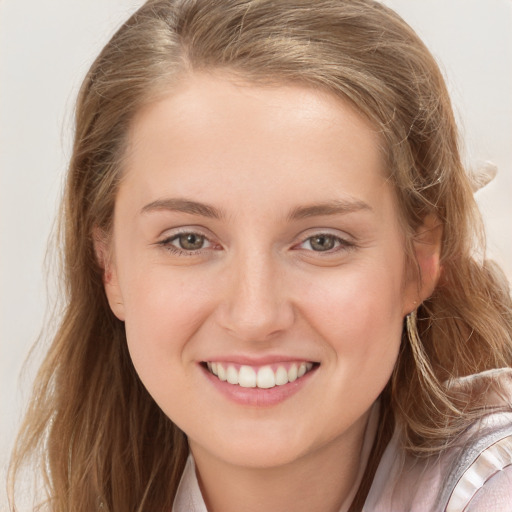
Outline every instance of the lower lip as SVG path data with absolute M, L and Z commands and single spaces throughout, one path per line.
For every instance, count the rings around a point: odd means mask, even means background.
M 222 381 L 212 374 L 207 369 L 200 365 L 200 368 L 208 379 L 219 392 L 232 401 L 238 404 L 256 407 L 269 407 L 281 403 L 299 391 L 306 385 L 319 368 L 315 367 L 304 375 L 293 382 L 267 389 L 259 388 L 246 388 L 236 385 L 230 384 L 226 381 Z

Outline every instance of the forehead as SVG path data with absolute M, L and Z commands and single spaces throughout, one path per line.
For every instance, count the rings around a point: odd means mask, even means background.
M 217 72 L 212 74 L 202 73 L 192 73 L 177 82 L 167 94 L 160 92 L 160 99 L 141 109 L 135 117 L 131 125 L 130 138 L 133 143 L 156 124 L 169 127 L 175 121 L 177 130 L 190 130 L 199 137 L 205 130 L 209 131 L 213 125 L 225 128 L 243 128 L 244 132 L 248 130 L 262 129 L 268 133 L 278 131 L 291 121 L 294 125 L 295 131 L 304 130 L 310 132 L 315 129 L 335 127 L 339 129 L 343 126 L 349 129 L 356 126 L 373 138 L 372 142 L 378 147 L 383 143 L 376 128 L 346 100 L 324 89 L 307 85 L 286 83 L 269 85 L 254 84 L 231 75 Z
M 198 74 L 189 77 L 166 96 L 141 110 L 132 122 L 125 171 L 125 183 L 136 184 L 148 202 L 172 191 L 173 196 L 193 193 L 211 204 L 213 192 L 219 194 L 219 187 L 230 191 L 230 199 L 250 193 L 261 205 L 269 194 L 268 186 L 280 190 L 282 202 L 289 196 L 294 199 L 324 200 L 326 195 L 334 195 L 333 186 L 339 195 L 378 195 L 386 182 L 385 162 L 382 156 L 380 136 L 370 123 L 346 102 L 330 93 L 299 85 L 261 86 L 238 82 L 229 77 Z

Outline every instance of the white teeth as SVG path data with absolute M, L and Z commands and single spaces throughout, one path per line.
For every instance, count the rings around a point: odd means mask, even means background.
M 297 366 L 294 364 L 293 363 L 288 371 L 288 381 L 290 382 L 294 382 L 297 378 Z
M 206 365 L 209 371 L 216 376 L 222 381 L 226 381 L 230 384 L 248 388 L 256 388 L 267 389 L 293 382 L 303 376 L 313 368 L 313 363 L 307 362 L 303 362 L 297 365 L 296 363 L 291 364 L 288 370 L 283 366 L 279 366 L 275 372 L 269 364 L 261 367 L 257 370 L 250 366 L 244 365 L 240 366 L 238 371 L 234 364 L 227 365 L 226 369 L 222 363 L 216 362 L 207 362 Z
M 232 366 L 228 366 L 228 368 L 226 374 L 227 379 L 225 380 L 231 384 L 238 384 L 239 382 L 239 376 L 237 370 Z
M 257 375 L 256 383 L 258 388 L 268 389 L 276 386 L 276 381 L 275 374 L 270 366 L 264 366 L 259 369 Z
M 276 385 L 283 385 L 288 383 L 289 382 L 288 377 L 288 373 L 284 367 L 280 366 L 277 370 L 275 376 L 275 381 Z
M 216 364 L 217 374 L 218 378 L 222 381 L 226 381 L 227 379 L 226 372 L 222 364 L 218 363 Z
M 256 373 L 252 367 L 243 365 L 245 366 L 240 366 L 238 382 L 241 387 L 251 388 L 256 387 L 256 380 L 257 378 Z

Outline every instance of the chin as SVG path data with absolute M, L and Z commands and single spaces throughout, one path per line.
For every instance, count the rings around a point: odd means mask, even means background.
M 314 444 L 295 432 L 291 436 L 288 427 L 283 433 L 276 429 L 268 428 L 265 432 L 255 433 L 256 428 L 254 426 L 244 433 L 230 431 L 229 435 L 219 438 L 212 442 L 213 435 L 207 443 L 198 443 L 190 442 L 193 455 L 197 450 L 209 452 L 211 456 L 231 465 L 254 469 L 264 469 L 281 467 L 294 462 L 301 458 L 314 449 Z

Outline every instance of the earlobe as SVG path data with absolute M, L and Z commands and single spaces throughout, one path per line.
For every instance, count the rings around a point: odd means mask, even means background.
M 440 261 L 443 227 L 437 216 L 432 214 L 426 216 L 423 223 L 416 231 L 413 241 L 413 245 L 415 256 L 419 271 L 418 296 L 418 302 L 420 303 L 432 295 L 436 287 L 440 277 L 442 269 Z
M 93 232 L 93 240 L 95 253 L 98 264 L 102 270 L 103 274 L 103 282 L 106 295 L 111 309 L 114 314 L 119 320 L 124 321 L 125 319 L 124 303 L 118 281 L 116 268 L 112 252 L 106 234 L 99 228 L 95 228 Z

